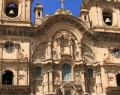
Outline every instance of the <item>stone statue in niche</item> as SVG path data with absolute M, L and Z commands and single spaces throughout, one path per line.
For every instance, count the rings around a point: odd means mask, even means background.
M 94 59 L 90 58 L 92 57 L 85 56 L 85 61 L 87 64 L 91 64 L 94 63 Z
M 45 60 L 46 54 L 45 56 L 46 52 L 46 49 L 45 42 L 44 42 L 40 44 L 36 49 L 33 54 L 34 62 L 41 62 Z
M 54 71 L 54 84 L 59 84 L 60 82 L 60 75 L 58 71 Z
M 95 62 L 95 54 L 94 54 L 92 49 L 88 46 L 87 45 L 83 45 L 82 49 L 84 58 L 84 60 L 87 64 L 91 64 Z
M 76 84 L 80 84 L 81 80 L 81 76 L 79 71 L 75 71 L 74 74 L 74 79 Z
M 75 41 L 76 39 L 74 35 L 68 31 L 63 30 L 59 31 L 53 36 L 54 43 L 57 43 L 55 44 L 54 44 L 54 48 L 58 51 L 56 51 L 59 57 L 60 56 L 62 55 L 60 54 L 65 55 L 63 54 L 72 55 L 73 56 L 75 51 L 76 45 Z

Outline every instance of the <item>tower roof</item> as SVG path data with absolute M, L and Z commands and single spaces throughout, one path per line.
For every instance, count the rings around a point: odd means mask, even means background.
M 35 8 L 36 10 L 36 8 L 40 8 L 43 9 L 43 7 L 40 3 L 40 0 L 38 0 L 38 2 Z

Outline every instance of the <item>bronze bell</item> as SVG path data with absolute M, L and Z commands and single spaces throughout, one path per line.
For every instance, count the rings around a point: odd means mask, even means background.
M 111 22 L 109 18 L 106 18 L 105 22 L 107 22 L 105 23 Z
M 110 19 L 111 18 L 106 18 L 105 23 L 108 25 L 112 25 L 112 23 Z
M 11 9 L 9 13 L 9 16 L 14 16 L 15 14 L 14 15 L 14 10 Z

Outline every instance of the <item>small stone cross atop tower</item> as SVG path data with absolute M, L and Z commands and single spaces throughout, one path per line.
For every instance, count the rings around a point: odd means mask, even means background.
M 64 8 L 64 3 L 67 3 L 63 0 L 60 1 L 61 5 L 61 8 Z

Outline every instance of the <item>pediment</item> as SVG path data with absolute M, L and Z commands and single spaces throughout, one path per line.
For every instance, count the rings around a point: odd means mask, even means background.
M 54 26 L 54 25 L 59 23 L 60 25 L 60 23 L 63 24 L 68 24 L 72 25 L 78 29 L 78 30 L 82 32 L 82 34 L 86 34 L 91 35 L 91 37 L 95 34 L 87 28 L 87 27 L 81 19 L 75 18 L 74 16 L 62 14 L 60 15 L 58 15 L 52 16 L 45 21 L 44 21 L 42 25 L 38 26 L 37 27 L 35 31 L 35 33 L 34 37 L 37 37 L 48 33 L 49 29 Z

